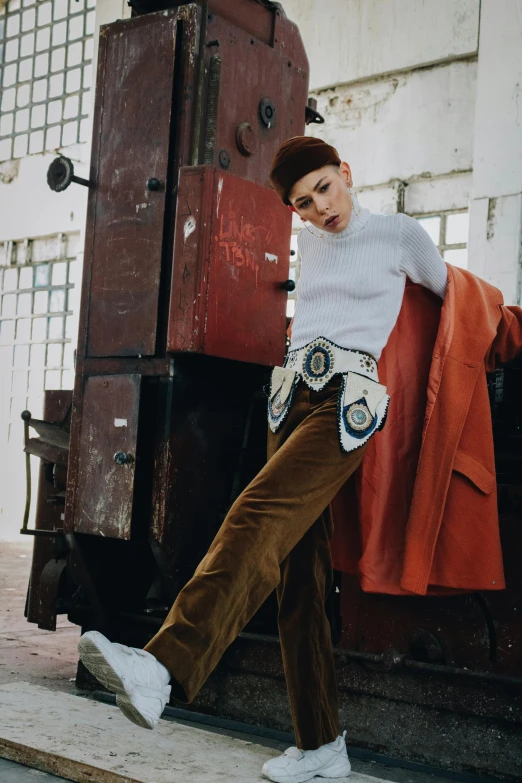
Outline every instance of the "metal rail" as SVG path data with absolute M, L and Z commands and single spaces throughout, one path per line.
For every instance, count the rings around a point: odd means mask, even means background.
M 203 99 L 205 64 L 206 34 L 208 11 L 208 0 L 203 0 L 201 7 L 201 15 L 199 47 L 198 73 L 196 91 L 196 101 L 194 117 L 194 126 L 192 140 L 191 161 L 191 165 L 195 166 L 200 163 L 200 149 L 201 127 L 203 108 Z
M 481 682 L 488 682 L 509 687 L 522 688 L 522 678 L 513 677 L 487 672 L 474 671 L 462 668 L 413 660 L 408 656 L 390 647 L 381 654 L 363 652 L 341 648 L 334 648 L 334 652 L 340 664 L 351 661 L 369 665 L 386 672 L 396 672 L 402 670 L 409 670 L 418 672 L 423 674 L 456 677 Z M 122 618 L 158 627 L 164 623 L 162 618 L 128 612 L 118 614 Z M 279 637 L 243 632 L 237 638 L 279 646 Z

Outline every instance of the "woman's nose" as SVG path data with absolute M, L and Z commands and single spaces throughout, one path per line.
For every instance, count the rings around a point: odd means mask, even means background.
M 318 196 L 316 199 L 316 205 L 319 212 L 322 213 L 326 212 L 329 208 L 328 199 L 324 198 L 325 197 Z

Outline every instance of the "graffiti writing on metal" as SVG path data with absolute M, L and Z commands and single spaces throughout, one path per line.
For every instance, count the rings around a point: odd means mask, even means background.
M 225 261 L 239 268 L 242 267 L 254 274 L 257 287 L 259 266 L 257 259 L 266 257 L 260 253 L 261 244 L 269 244 L 271 240 L 271 230 L 265 226 L 255 226 L 247 222 L 241 217 L 237 218 L 235 211 L 229 211 L 227 216 L 222 214 L 220 218 L 219 233 L 216 237 L 219 247 L 224 248 Z

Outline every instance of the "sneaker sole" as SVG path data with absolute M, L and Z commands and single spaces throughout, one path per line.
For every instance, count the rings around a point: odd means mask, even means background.
M 351 774 L 351 765 L 349 765 L 348 769 L 336 774 L 326 770 L 312 773 L 301 773 L 300 775 L 286 776 L 271 775 L 263 771 L 262 774 L 274 783 L 306 783 L 306 781 L 316 778 L 339 779 L 347 779 Z
M 126 692 L 123 681 L 106 658 L 102 648 L 97 645 L 95 641 L 89 638 L 81 637 L 78 646 L 78 651 L 82 662 L 91 674 L 108 690 L 117 694 L 125 694 Z
M 139 727 L 151 730 L 154 729 L 156 724 L 149 722 L 141 712 L 134 705 L 128 697 L 121 695 L 116 695 L 116 704 L 126 718 Z
M 116 704 L 129 720 L 142 728 L 153 729 L 156 724 L 149 721 L 134 705 L 131 700 L 132 696 L 132 690 L 125 686 L 124 682 L 107 659 L 102 648 L 97 645 L 95 641 L 89 638 L 81 637 L 78 646 L 81 661 L 92 675 L 109 691 L 116 694 Z

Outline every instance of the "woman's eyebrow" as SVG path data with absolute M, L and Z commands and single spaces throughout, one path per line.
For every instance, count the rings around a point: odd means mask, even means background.
M 321 178 L 316 184 L 313 189 L 314 192 L 318 190 L 321 185 L 321 184 L 327 177 L 327 175 Z M 307 196 L 303 196 L 296 199 L 294 203 L 296 204 L 301 201 L 309 197 Z

